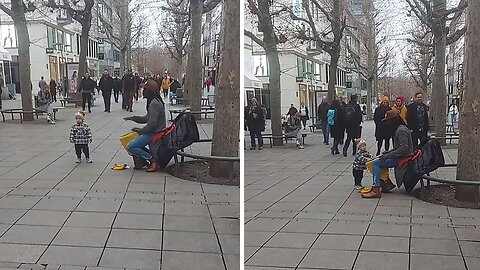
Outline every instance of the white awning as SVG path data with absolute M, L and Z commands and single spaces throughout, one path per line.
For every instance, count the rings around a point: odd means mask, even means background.
M 5 49 L 1 46 L 0 47 L 0 61 L 10 61 L 10 62 L 12 61 L 11 54 Z
M 244 74 L 244 79 L 245 79 L 244 83 L 244 87 L 247 88 L 255 88 L 262 89 L 263 87 L 262 81 L 253 75 L 251 72 L 245 71 Z

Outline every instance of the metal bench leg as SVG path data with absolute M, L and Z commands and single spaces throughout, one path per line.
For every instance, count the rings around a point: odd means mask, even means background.
M 229 178 L 229 180 L 232 180 L 233 176 L 233 170 L 234 168 L 233 163 L 232 161 L 228 162 L 230 163 Z
M 5 121 L 5 116 L 3 112 L 1 112 L 3 120 L 4 123 Z
M 273 148 L 273 138 L 269 138 L 270 148 Z

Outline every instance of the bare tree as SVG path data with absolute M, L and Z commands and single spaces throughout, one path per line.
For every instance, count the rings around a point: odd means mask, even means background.
M 175 3 L 171 0 L 166 1 L 167 6 L 163 10 L 168 13 L 164 17 L 161 24 L 157 24 L 158 33 L 163 44 L 166 48 L 171 56 L 176 62 L 176 66 L 174 70 L 178 78 L 183 74 L 183 66 L 184 59 L 187 54 L 187 48 L 189 40 L 189 18 L 188 16 L 189 0 L 179 0 L 179 2 Z
M 283 145 L 281 119 L 281 84 L 280 80 L 281 70 L 277 46 L 286 42 L 286 37 L 281 33 L 277 33 L 274 24 L 273 19 L 285 10 L 284 9 L 274 10 L 272 9 L 270 0 L 247 0 L 249 10 L 258 20 L 258 31 L 264 36 L 261 38 L 257 37 L 252 31 L 244 30 L 244 34 L 265 50 L 269 68 L 270 101 L 271 109 L 271 123 L 272 133 L 274 138 L 273 145 L 278 146 Z
M 432 108 L 430 111 L 430 117 L 432 118 L 437 136 L 444 137 L 446 132 L 446 109 L 447 105 L 445 77 L 446 46 L 458 40 L 466 31 L 466 26 L 456 30 L 447 28 L 447 22 L 454 20 L 461 16 L 464 10 L 467 6 L 467 0 L 461 0 L 457 6 L 453 8 L 447 9 L 447 5 L 446 0 L 406 0 L 411 10 L 415 15 L 431 32 L 433 36 L 433 44 L 425 44 L 417 41 L 420 45 L 434 48 L 435 61 L 434 72 L 432 82 Z M 446 142 L 442 139 L 440 143 L 444 144 Z
M 480 49 L 478 45 L 480 42 L 480 2 L 475 0 L 468 1 L 467 18 L 468 30 L 466 36 L 465 77 L 465 90 L 460 109 L 460 135 L 458 153 L 457 179 L 469 181 L 479 181 L 480 169 L 480 156 L 478 155 L 480 143 L 479 129 L 480 127 L 480 111 L 479 107 L 480 101 L 480 59 L 478 56 L 480 53 Z M 478 200 L 480 195 L 478 189 L 472 186 L 457 186 L 455 196 L 458 200 L 467 201 L 473 201 Z
M 221 55 L 218 76 L 218 91 L 216 91 L 215 118 L 213 129 L 213 137 L 211 153 L 215 156 L 221 156 L 238 157 L 239 147 L 239 131 L 240 123 L 239 119 L 240 103 L 240 56 L 238 53 L 238 46 L 240 43 L 240 37 L 238 31 L 240 28 L 240 1 L 225 1 L 223 9 L 223 21 Z M 233 169 L 239 176 L 239 167 L 231 168 L 229 162 L 213 161 L 210 168 L 210 175 L 217 177 L 227 177 Z
M 345 0 L 332 0 L 333 4 L 328 1 L 311 0 L 309 1 L 302 1 L 302 7 L 306 14 L 307 18 L 297 16 L 295 12 L 291 11 L 291 16 L 293 20 L 304 22 L 308 29 L 300 28 L 299 29 L 298 39 L 314 41 L 316 44 L 316 48 L 320 49 L 326 52 L 330 55 L 329 71 L 328 76 L 328 100 L 334 100 L 336 96 L 335 88 L 337 83 L 337 74 L 338 62 L 340 58 L 341 46 L 341 42 L 345 29 L 347 26 L 347 17 L 345 11 Z M 330 25 L 325 30 L 319 27 L 313 13 L 313 9 L 319 9 Z
M 22 102 L 22 109 L 26 111 L 33 111 L 31 80 L 30 55 L 30 42 L 25 14 L 28 12 L 34 11 L 36 8 L 33 2 L 34 1 L 11 0 L 11 8 L 9 8 L 0 2 L 0 9 L 12 18 L 18 37 L 18 46 L 20 78 L 20 83 Z M 25 114 L 24 119 L 26 121 L 33 121 L 34 119 L 33 113 L 29 114 Z

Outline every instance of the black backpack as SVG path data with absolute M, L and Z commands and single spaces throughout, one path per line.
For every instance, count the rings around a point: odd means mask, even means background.
M 350 104 L 346 106 L 345 113 L 345 121 L 348 123 L 352 123 L 355 117 L 356 112 L 355 107 L 354 105 L 350 105 Z

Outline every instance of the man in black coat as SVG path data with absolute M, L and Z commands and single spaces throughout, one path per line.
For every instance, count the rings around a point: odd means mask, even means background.
M 348 148 L 351 141 L 353 145 L 353 151 L 352 155 L 356 155 L 356 146 L 353 140 L 361 137 L 361 133 L 362 111 L 360 106 L 357 102 L 357 95 L 353 94 L 349 102 L 346 106 L 345 111 L 345 121 L 347 137 L 343 149 L 343 154 L 346 158 Z
M 429 131 L 429 127 L 428 106 L 423 103 L 423 95 L 421 92 L 417 92 L 414 97 L 414 102 L 407 106 L 407 116 L 408 126 L 412 133 L 412 139 L 414 147 L 419 145 L 418 141 L 420 140 L 420 144 L 427 140 L 427 132 Z
M 79 88 L 82 94 L 82 110 L 85 111 L 85 107 L 88 102 L 88 110 L 91 114 L 92 97 L 97 86 L 96 82 L 92 80 L 89 74 L 90 73 L 86 73 L 84 77 L 82 79 L 80 84 L 80 88 Z
M 118 102 L 119 94 L 122 90 L 122 80 L 116 76 L 115 77 L 113 80 L 114 84 L 113 92 L 114 90 L 114 99 L 117 104 Z
M 106 112 L 110 113 L 111 101 L 112 90 L 114 89 L 114 81 L 107 70 L 105 70 L 102 77 L 99 82 L 99 88 L 102 92 L 102 94 L 104 101 L 105 108 L 104 112 Z
M 321 103 L 318 108 L 317 112 L 317 116 L 321 124 L 321 126 L 324 138 L 324 144 L 329 145 L 329 134 L 330 132 L 327 117 L 327 113 L 330 108 L 327 97 L 324 97 Z
M 251 146 L 250 150 L 256 150 L 256 145 L 255 138 L 258 137 L 258 150 L 263 150 L 263 139 L 261 133 L 265 128 L 263 113 L 262 108 L 258 104 L 256 98 L 252 98 L 249 106 L 245 107 L 245 117 L 247 126 L 250 132 L 251 142 Z
M 124 92 L 124 95 L 126 103 L 126 110 L 132 112 L 133 112 L 133 99 L 136 86 L 136 81 L 134 76 L 131 70 L 129 69 L 122 79 L 122 88 Z

